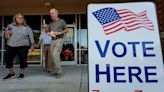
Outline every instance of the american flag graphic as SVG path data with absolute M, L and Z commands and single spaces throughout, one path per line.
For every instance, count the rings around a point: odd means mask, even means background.
M 145 28 L 149 30 L 154 31 L 154 27 L 152 22 L 147 18 L 147 14 L 146 10 L 138 14 L 136 14 L 131 11 L 127 9 L 124 9 L 116 10 L 113 8 L 112 8 L 108 7 L 110 8 L 105 8 L 98 10 L 94 12 L 93 13 L 93 14 L 98 21 L 99 21 L 103 28 L 106 35 L 122 30 L 129 31 L 135 30 L 141 28 Z

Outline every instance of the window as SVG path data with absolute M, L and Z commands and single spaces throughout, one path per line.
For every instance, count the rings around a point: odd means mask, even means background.
M 7 24 L 8 26 L 11 22 L 12 24 L 13 16 L 4 16 L 4 27 L 7 27 Z
M 27 24 L 32 28 L 34 36 L 35 43 L 37 43 L 39 40 L 39 38 L 41 30 L 41 15 L 28 15 L 26 16 L 25 16 Z M 40 63 L 40 58 L 41 50 L 40 49 L 36 49 L 32 51 L 28 57 L 28 63 L 36 64 Z
M 71 14 L 66 14 L 68 15 L 59 15 L 59 19 L 60 18 L 65 20 L 67 24 L 74 24 L 75 22 L 75 15 Z
M 78 21 L 80 21 L 80 26 L 78 23 L 79 28 L 78 26 L 77 35 L 77 54 L 78 58 L 77 61 L 78 59 L 78 64 L 87 64 L 88 62 L 88 38 L 87 23 L 87 15 L 85 14 L 80 14 L 79 17 Z
M 27 24 L 28 25 L 32 28 L 34 36 L 35 43 L 36 42 L 40 41 L 39 40 L 39 38 L 41 27 L 41 16 L 39 15 L 28 15 L 26 16 L 25 14 L 25 17 Z
M 2 55 L 1 57 L 2 53 L 2 48 L 3 50 L 2 46 L 1 42 L 2 44 L 2 16 L 0 16 L 0 45 L 1 43 L 0 48 L 0 65 L 1 63 L 2 58 L 1 60 Z
M 2 16 L 0 16 L 0 30 L 2 30 Z
M 51 22 L 51 19 L 50 15 L 43 15 L 43 19 L 47 25 L 48 24 Z
M 28 25 L 34 30 L 40 30 L 41 24 L 41 16 L 39 15 L 25 15 L 25 18 Z
M 80 15 L 81 25 L 81 29 L 87 29 L 87 15 L 86 14 L 82 14 Z
M 65 15 L 59 15 L 59 19 L 60 18 L 65 20 L 67 24 L 73 24 L 75 21 L 75 15 L 73 14 L 69 14 Z M 45 20 L 45 23 L 48 24 L 52 21 L 50 15 L 43 15 L 43 20 Z

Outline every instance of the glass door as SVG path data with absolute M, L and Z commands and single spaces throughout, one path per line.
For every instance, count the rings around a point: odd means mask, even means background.
M 41 22 L 42 18 L 41 15 L 26 15 L 25 18 L 26 16 L 26 21 L 28 25 L 32 28 L 34 37 L 35 44 L 36 43 L 39 41 L 39 37 L 41 32 Z M 32 64 L 42 64 L 41 55 L 42 55 L 41 52 L 42 54 L 42 50 L 43 49 L 39 48 L 34 47 L 36 48 L 32 51 L 31 52 L 29 51 L 27 59 L 27 63 Z
M 72 65 L 77 64 L 76 59 L 76 50 L 75 39 L 76 41 L 75 37 L 76 39 L 75 34 L 76 30 L 75 25 L 67 25 L 69 31 L 64 35 L 64 42 L 62 51 L 60 55 L 62 64 L 65 65 Z

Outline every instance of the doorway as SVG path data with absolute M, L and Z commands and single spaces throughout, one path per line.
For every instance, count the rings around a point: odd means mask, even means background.
M 76 38 L 77 38 L 75 34 L 76 34 L 76 28 L 74 24 L 68 24 L 67 27 L 69 31 L 65 34 L 64 35 L 63 40 L 64 38 L 64 42 L 62 51 L 60 55 L 61 63 L 63 65 L 73 65 L 77 64 L 77 47 L 75 43 L 76 42 Z M 38 64 L 40 63 L 43 67 L 45 63 L 44 62 L 43 49 L 42 45 L 41 48 L 37 49 L 35 49 L 31 52 L 29 53 L 28 58 L 28 63 L 34 64 Z
M 76 40 L 75 33 L 76 35 L 75 31 L 76 33 L 76 29 L 75 25 L 71 24 L 73 25 L 67 25 L 69 31 L 64 35 L 64 42 L 62 51 L 60 55 L 61 59 L 62 66 L 63 65 L 73 65 L 77 64 L 76 55 L 77 57 L 76 50 L 76 43 L 75 45 Z

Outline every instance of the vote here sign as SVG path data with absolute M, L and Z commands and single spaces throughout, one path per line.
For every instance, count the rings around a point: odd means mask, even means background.
M 88 35 L 89 43 L 89 92 L 161 92 L 161 90 L 164 90 L 164 77 L 163 64 L 162 53 L 159 34 L 159 29 L 158 27 L 156 11 L 154 3 L 148 2 L 136 2 L 136 3 L 102 4 L 88 4 L 88 31 L 89 37 Z

